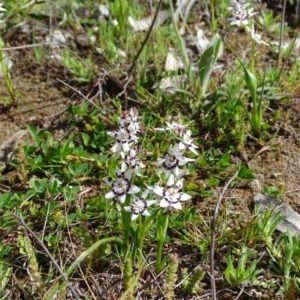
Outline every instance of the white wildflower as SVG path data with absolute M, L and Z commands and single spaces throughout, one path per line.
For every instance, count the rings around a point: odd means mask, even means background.
M 150 214 L 147 209 L 150 206 L 157 203 L 157 201 L 155 200 L 150 200 L 146 201 L 149 191 L 147 188 L 143 193 L 141 197 L 137 197 L 134 195 L 132 195 L 133 204 L 132 204 L 129 206 L 125 206 L 124 209 L 129 212 L 132 212 L 132 220 L 135 220 L 138 216 L 140 214 L 144 216 L 149 216 Z
M 250 33 L 251 37 L 255 42 L 259 44 L 263 44 L 267 46 L 269 46 L 269 44 L 265 42 L 261 39 L 261 35 L 256 31 L 255 31 L 254 27 L 253 23 L 251 28 L 247 26 L 246 25 L 246 30 Z
M 127 152 L 128 153 L 121 152 L 121 157 L 122 157 L 124 161 L 122 162 L 121 169 L 122 172 L 130 172 L 131 174 L 135 173 L 136 175 L 141 176 L 141 169 L 145 167 L 145 165 L 141 162 L 140 162 L 138 157 L 137 154 L 137 149 L 136 147 Z
M 120 129 L 119 131 L 109 132 L 107 132 L 108 135 L 114 138 L 115 138 L 116 141 L 111 150 L 113 153 L 128 152 L 130 149 L 130 145 L 137 142 L 138 138 L 135 134 L 125 129 Z
M 137 109 L 135 108 L 131 108 L 130 111 L 124 111 L 122 117 L 118 119 L 118 124 L 120 129 L 124 129 L 132 133 L 138 133 L 140 130 L 140 125 L 137 119 L 138 113 Z
M 169 208 L 182 209 L 182 205 L 181 202 L 191 199 L 191 196 L 182 192 L 181 191 L 183 184 L 183 179 L 179 179 L 175 184 L 175 178 L 173 174 L 171 174 L 168 180 L 167 184 L 167 188 L 159 187 L 161 186 L 156 186 L 153 190 L 154 193 L 161 197 L 161 199 L 159 202 L 160 207 L 165 208 Z
M 174 133 L 178 135 L 179 135 L 186 129 L 187 125 L 185 125 L 179 122 L 172 121 L 170 122 L 166 122 L 167 127 L 165 128 L 155 128 L 155 130 L 160 131 L 169 131 Z
M 237 11 L 241 10 L 245 10 L 246 8 L 249 4 L 250 3 L 245 3 L 245 0 L 230 0 L 231 6 L 226 8 L 229 10 Z
M 194 162 L 195 160 L 196 159 L 186 158 L 188 157 L 183 157 L 183 152 L 179 150 L 178 145 L 173 146 L 175 147 L 170 146 L 168 153 L 166 154 L 156 162 L 152 163 L 152 164 L 156 166 L 160 166 L 162 167 L 158 170 L 158 174 L 165 173 L 165 178 L 167 178 L 173 173 L 178 179 L 181 175 L 181 171 L 179 167 L 185 165 L 190 162 Z
M 179 150 L 183 151 L 187 148 L 192 152 L 197 155 L 198 155 L 198 152 L 195 150 L 199 147 L 193 143 L 194 139 L 190 137 L 192 136 L 192 134 L 191 130 L 187 130 L 186 132 L 181 134 L 182 141 L 179 143 L 178 148 Z
M 117 168 L 116 173 L 116 178 L 115 180 L 111 180 L 106 178 L 104 180 L 108 186 L 109 185 L 112 189 L 112 190 L 105 194 L 105 199 L 111 199 L 115 197 L 117 197 L 120 202 L 120 203 L 124 203 L 126 198 L 126 194 L 135 194 L 139 192 L 141 190 L 136 186 L 131 184 L 131 176 L 129 173 L 125 174 L 123 174 L 120 169 L 119 171 Z
M 257 13 L 258 12 L 252 12 L 253 10 L 253 8 L 248 9 L 250 10 L 245 9 L 235 10 L 233 10 L 233 17 L 232 17 L 228 19 L 231 23 L 229 24 L 234 25 L 240 26 L 243 25 L 247 25 L 248 23 L 248 19 Z

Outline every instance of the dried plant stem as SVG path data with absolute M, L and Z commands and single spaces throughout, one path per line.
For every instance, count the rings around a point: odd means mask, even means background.
M 8 47 L 0 48 L 0 51 L 7 50 L 15 50 L 29 48 L 40 46 L 47 46 L 52 44 L 50 43 L 46 43 L 47 42 L 43 43 L 38 43 L 27 45 L 18 46 L 14 47 Z
M 214 267 L 214 257 L 215 251 L 216 231 L 217 221 L 218 217 L 218 213 L 220 205 L 225 193 L 229 186 L 238 175 L 240 170 L 240 166 L 238 166 L 238 168 L 236 172 L 230 179 L 226 184 L 220 194 L 216 205 L 211 226 L 211 235 L 210 256 L 210 272 L 211 282 L 212 300 L 217 300 L 216 286 L 215 282 Z
M 146 36 L 142 43 L 140 48 L 139 49 L 137 53 L 133 59 L 131 66 L 128 72 L 128 77 L 130 77 L 136 64 L 137 60 L 141 54 L 146 44 L 149 39 L 151 33 L 153 29 L 159 12 L 162 2 L 162 0 L 160 0 L 157 7 L 155 14 L 153 18 L 150 26 Z

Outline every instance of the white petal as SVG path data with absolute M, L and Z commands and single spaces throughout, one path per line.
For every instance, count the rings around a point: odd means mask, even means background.
M 130 181 L 132 177 L 132 172 L 128 173 L 125 173 L 124 175 L 127 180 Z
M 105 178 L 103 179 L 108 186 L 111 186 L 111 181 L 107 178 Z
M 168 179 L 167 184 L 167 186 L 172 186 L 174 183 L 174 176 L 175 175 L 171 174 Z
M 154 204 L 157 204 L 157 200 L 148 200 L 150 201 L 146 201 L 148 207 Z
M 131 178 L 129 180 L 131 179 L 133 174 L 133 170 L 131 169 L 127 169 L 125 173 L 124 172 L 125 178 L 129 179 L 127 178 Z
M 143 211 L 142 215 L 146 216 L 150 216 L 150 214 L 147 209 Z
M 113 191 L 111 191 L 107 193 L 106 192 L 105 197 L 106 199 L 110 199 L 116 196 L 115 195 L 113 192 Z
M 165 159 L 158 159 L 158 161 L 156 162 L 152 162 L 152 165 L 159 166 L 160 166 L 164 163 Z
M 125 172 L 127 169 L 127 165 L 124 161 L 121 165 L 121 172 Z
M 189 147 L 189 150 L 195 154 L 196 155 L 198 155 L 198 152 L 194 149 L 199 147 L 195 146 L 197 145 L 193 145 Z
M 164 199 L 163 198 L 160 202 L 160 207 L 161 207 L 165 208 L 170 206 L 170 203 Z
M 269 46 L 269 44 L 262 40 L 261 39 L 261 43 L 267 46 Z
M 185 150 L 186 149 L 186 145 L 182 142 L 181 141 L 178 145 L 178 149 L 181 150 Z
M 183 157 L 182 157 L 179 161 L 178 165 L 181 166 L 182 166 L 190 162 L 194 162 L 196 160 L 194 159 Z
M 180 200 L 181 201 L 185 201 L 191 199 L 191 196 L 187 194 L 183 193 L 181 193 Z
M 117 153 L 120 152 L 121 148 L 120 144 L 116 142 L 112 147 L 111 150 L 113 153 Z
M 176 202 L 178 203 L 173 203 L 172 206 L 174 208 L 180 210 L 182 209 L 182 206 L 180 202 Z
M 161 187 L 157 186 L 158 187 L 153 188 L 153 192 L 158 195 L 160 196 L 164 196 L 164 193 L 165 189 Z
M 108 135 L 112 137 L 115 137 L 116 133 L 117 132 L 109 132 L 111 131 L 107 132 L 107 136 Z
M 132 207 L 130 206 L 125 206 L 124 209 L 125 211 L 132 212 Z
M 139 192 L 140 190 L 140 188 L 134 185 L 131 185 L 131 186 L 128 191 L 129 194 L 134 194 Z
M 153 193 L 153 189 L 156 187 L 158 187 L 158 184 L 156 183 L 154 188 L 153 188 L 150 186 L 146 185 L 147 188 L 149 192 Z
M 126 194 L 124 194 L 118 197 L 118 198 L 121 204 L 122 203 L 123 204 L 125 202 L 126 198 Z
M 132 214 L 131 220 L 134 221 L 136 218 L 137 220 L 137 216 L 138 218 L 139 214 Z
M 146 166 L 142 163 L 140 161 L 139 166 L 141 168 L 145 168 Z
M 179 178 L 180 170 L 177 166 L 176 166 L 174 170 L 173 171 L 176 178 Z
M 146 199 L 149 193 L 149 189 L 145 189 L 142 194 L 141 198 L 144 199 Z
M 159 175 L 165 172 L 165 169 L 163 168 L 161 168 L 156 171 L 157 175 Z
M 183 186 L 183 179 L 181 179 L 177 181 L 176 184 L 176 188 L 179 190 L 181 190 Z
M 169 177 L 172 172 L 171 170 L 164 170 L 164 177 L 165 179 L 169 178 Z
M 130 150 L 128 142 L 124 142 L 126 143 L 122 143 L 122 148 L 125 153 L 129 151 Z

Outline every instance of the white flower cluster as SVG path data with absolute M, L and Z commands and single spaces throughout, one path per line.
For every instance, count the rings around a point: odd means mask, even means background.
M 245 3 L 246 0 L 230 0 L 230 7 L 227 8 L 232 12 L 232 17 L 228 19 L 231 23 L 229 24 L 234 25 L 241 26 L 241 25 L 245 26 L 246 31 L 250 34 L 251 38 L 257 43 L 259 44 L 263 44 L 268 46 L 268 44 L 261 39 L 261 35 L 256 31 L 255 31 L 253 23 L 251 27 L 248 26 L 249 22 L 249 18 L 258 13 L 259 12 L 253 12 L 253 8 L 248 9 L 249 3 Z
M 116 140 L 111 150 L 116 155 L 120 155 L 121 160 L 120 165 L 115 171 L 115 179 L 104 178 L 105 182 L 111 187 L 110 191 L 105 194 L 105 199 L 115 199 L 118 208 L 125 203 L 127 195 L 130 195 L 130 205 L 123 208 L 132 213 L 132 220 L 135 220 L 140 214 L 146 216 L 150 215 L 148 208 L 156 203 L 160 208 L 171 209 L 182 209 L 182 202 L 190 199 L 191 196 L 181 192 L 183 185 L 183 175 L 187 174 L 186 170 L 181 169 L 181 167 L 196 160 L 183 156 L 187 149 L 197 155 L 196 146 L 193 142 L 192 133 L 185 125 L 175 122 L 167 123 L 167 127 L 155 129 L 160 131 L 171 132 L 179 139 L 179 144 L 171 145 L 167 154 L 151 165 L 160 167 L 157 173 L 158 175 L 163 174 L 162 181 L 165 181 L 165 188 L 157 184 L 153 187 L 147 186 L 143 192 L 138 186 L 132 184 L 133 175 L 141 176 L 145 165 L 140 161 L 137 143 L 139 138 L 138 136 L 141 130 L 138 120 L 138 112 L 134 107 L 128 112 L 124 112 L 122 116 L 118 121 L 119 130 L 106 133 Z M 152 195 L 155 199 L 147 200 L 148 195 Z M 137 196 L 138 192 L 142 195 Z

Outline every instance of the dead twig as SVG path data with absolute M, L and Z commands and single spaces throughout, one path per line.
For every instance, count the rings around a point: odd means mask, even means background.
M 162 2 L 162 0 L 160 0 L 157 7 L 155 14 L 153 18 L 150 26 L 146 36 L 142 43 L 140 48 L 139 49 L 137 53 L 133 59 L 131 66 L 128 72 L 128 77 L 130 78 L 132 74 L 132 72 L 136 64 L 137 59 L 138 59 L 142 52 L 148 40 L 153 29 L 159 12 Z
M 236 172 L 230 179 L 226 184 L 220 194 L 214 211 L 213 219 L 211 225 L 211 235 L 210 256 L 210 272 L 211 282 L 212 300 L 217 300 L 217 296 L 215 279 L 214 268 L 214 257 L 215 251 L 216 231 L 217 221 L 218 217 L 218 213 L 221 202 L 224 197 L 224 195 L 229 186 L 238 175 L 240 170 L 240 164 Z
M 89 274 L 90 278 L 95 286 L 96 289 L 98 294 L 99 300 L 103 300 L 107 299 L 104 294 L 104 293 L 100 287 L 98 283 L 95 279 L 91 273 Z
M 131 66 L 128 72 L 128 83 L 127 81 L 126 86 L 128 85 L 130 80 L 132 77 L 132 72 L 136 65 L 136 63 L 144 48 L 146 44 L 149 39 L 151 33 L 153 29 L 159 13 L 162 2 L 162 0 L 159 1 L 159 2 L 153 18 L 151 24 L 147 33 L 137 53 L 133 59 Z M 126 98 L 125 101 L 125 110 L 127 110 L 128 105 L 128 101 L 127 96 L 125 93 Z M 124 92 L 126 93 L 126 87 L 125 86 Z
M 101 111 L 101 108 L 98 106 L 93 102 L 85 96 L 78 90 L 73 87 L 62 80 L 58 78 L 55 79 L 71 89 L 77 93 L 93 106 L 100 111 Z M 66 107 L 65 112 L 67 109 Z M 103 110 L 102 113 L 104 113 Z
M 52 45 L 51 44 L 51 43 L 44 42 L 42 43 L 38 43 L 29 45 L 25 45 L 13 47 L 10 47 L 0 48 L 0 51 L 7 50 L 15 50 L 29 48 L 40 46 Z
M 243 293 L 245 288 L 245 284 L 243 284 L 241 289 L 239 293 L 235 299 L 233 300 L 238 300 L 241 296 Z

